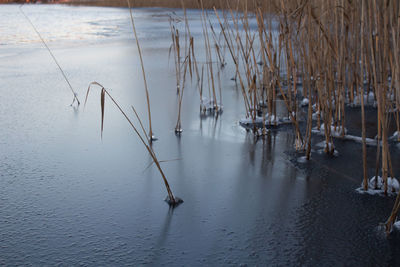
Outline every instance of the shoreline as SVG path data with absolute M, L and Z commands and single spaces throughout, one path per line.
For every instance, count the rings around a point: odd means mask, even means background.
M 45 0 L 39 1 L 34 0 L 27 3 L 30 4 L 62 4 L 80 6 L 93 6 L 116 7 L 128 7 L 126 0 L 117 0 L 113 1 L 109 0 Z M 271 10 L 272 5 L 264 3 L 258 5 L 252 2 L 247 4 L 244 2 L 238 2 L 238 4 L 234 4 L 230 5 L 229 2 L 223 2 L 212 0 L 203 0 L 204 9 L 213 9 L 214 7 L 217 9 L 226 9 L 253 10 L 259 6 L 262 10 Z M 148 7 L 171 8 L 182 8 L 182 4 L 181 1 L 173 0 L 131 0 L 131 6 L 136 8 L 141 7 Z M 184 0 L 185 8 L 192 9 L 201 9 L 201 8 L 197 0 Z M 28 2 L 19 0 L 0 0 L 0 4 L 23 4 Z

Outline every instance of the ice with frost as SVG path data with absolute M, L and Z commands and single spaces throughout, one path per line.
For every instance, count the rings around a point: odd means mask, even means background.
M 365 94 L 364 97 L 364 105 L 376 105 L 375 97 L 373 92 L 368 93 L 370 94 Z M 354 98 L 352 104 L 351 102 L 351 106 L 356 107 L 362 106 L 361 105 L 361 100 L 359 95 L 356 95 Z
M 363 194 L 366 193 L 371 195 L 382 194 L 384 193 L 384 182 L 381 176 L 378 176 L 377 181 L 375 176 L 374 176 L 369 180 L 368 185 L 368 189 L 366 192 L 363 188 L 363 183 L 361 183 L 361 187 L 356 189 L 356 191 Z M 387 193 L 390 194 L 395 194 L 399 191 L 400 185 L 397 179 L 396 178 L 388 177 L 387 180 L 388 186 Z M 375 189 L 375 183 L 377 183 L 377 187 Z
M 335 157 L 338 157 L 339 155 L 339 151 L 335 149 L 333 150 L 333 154 L 331 154 Z M 326 154 L 325 148 L 317 150 L 317 153 L 320 154 Z M 328 151 L 332 151 L 332 147 L 331 144 L 328 144 Z
M 205 97 L 204 96 L 201 100 L 200 105 L 201 110 L 204 112 L 218 109 L 219 112 L 222 112 L 223 108 L 223 105 L 221 103 L 217 103 L 215 104 L 213 99 L 209 99 Z
M 315 145 L 315 146 L 319 148 L 325 148 L 326 146 L 326 141 L 322 141 L 318 143 Z M 330 143 L 329 144 L 330 146 Z
M 251 127 L 255 125 L 261 127 L 263 124 L 263 117 L 261 116 L 256 116 L 256 118 L 254 118 L 250 116 L 250 117 L 240 119 L 239 121 L 240 125 L 247 127 Z M 282 125 L 280 124 L 291 122 L 288 120 L 282 119 L 277 116 L 276 116 L 273 114 L 266 114 L 265 117 L 265 124 L 266 126 L 277 125 Z
M 259 116 L 255 116 L 257 117 L 254 120 L 252 117 L 244 118 L 240 119 L 239 122 L 239 123 L 243 125 L 250 126 L 254 124 L 261 124 L 262 126 L 263 118 Z
M 298 158 L 297 157 L 297 162 L 303 164 L 307 163 L 308 161 L 306 156 L 302 156 Z
M 309 102 L 309 99 L 307 98 L 303 98 L 301 102 L 301 106 L 308 106 Z
M 351 140 L 359 143 L 362 143 L 362 137 L 351 135 L 345 135 L 345 139 L 347 140 Z M 375 146 L 377 142 L 376 141 L 375 139 L 370 138 L 366 138 L 366 145 L 373 146 Z
M 395 230 L 400 231 L 400 221 L 398 221 L 393 224 L 394 229 L 397 229 Z
M 266 116 L 266 125 L 275 124 L 279 124 L 280 120 L 281 121 L 279 117 L 278 117 L 273 114 L 271 114 L 267 113 Z
M 394 132 L 394 134 L 388 139 L 393 140 L 398 140 L 400 133 L 399 131 L 398 131 Z
M 331 135 L 334 137 L 341 137 L 343 131 L 343 127 L 341 126 L 337 126 L 331 125 L 330 127 L 331 131 Z M 315 127 L 313 129 L 314 132 L 319 132 L 324 135 L 326 127 L 324 123 L 322 123 L 319 130 L 317 129 L 319 128 Z M 347 131 L 346 127 L 345 129 L 344 127 L 344 135 L 346 135 Z
M 342 126 L 337 126 L 335 131 L 334 128 L 335 128 L 332 124 L 331 129 L 332 137 L 341 138 L 345 140 L 349 140 L 354 141 L 360 143 L 362 143 L 362 137 L 352 135 L 348 135 L 347 133 L 347 129 L 345 127 L 345 134 L 342 138 L 341 133 Z M 315 127 L 312 129 L 312 133 L 323 135 L 325 134 L 325 126 L 326 125 L 322 124 L 319 131 L 317 127 Z M 366 145 L 371 146 L 375 146 L 377 145 L 377 141 L 374 139 L 370 138 L 366 138 Z M 398 144 L 398 148 L 400 148 L 400 144 Z
M 317 120 L 318 118 L 319 112 L 318 111 L 312 114 L 312 120 Z

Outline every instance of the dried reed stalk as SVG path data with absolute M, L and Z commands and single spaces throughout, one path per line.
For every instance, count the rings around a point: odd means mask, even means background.
M 71 105 L 72 106 L 76 100 L 79 107 L 80 103 L 80 102 L 74 89 L 73 89 L 71 84 L 65 73 L 58 62 L 56 58 L 39 32 L 30 19 L 24 12 L 22 9 L 23 5 L 22 5 L 18 7 L 20 11 L 32 27 L 36 33 L 47 50 L 51 56 L 53 60 L 59 69 L 62 75 L 66 82 L 67 82 L 68 86 L 73 94 L 74 97 L 72 102 Z
M 105 101 L 106 95 L 118 109 L 124 117 L 128 122 L 152 158 L 157 167 L 157 168 L 161 175 L 169 197 L 165 200 L 172 206 L 176 206 L 183 202 L 180 198 L 174 196 L 171 190 L 168 182 L 155 153 L 151 145 L 150 137 L 147 136 L 143 137 L 138 130 L 131 120 L 118 103 L 100 83 L 96 82 L 91 82 L 88 87 L 85 99 L 85 105 L 86 105 L 90 90 L 93 85 L 101 87 L 101 93 L 100 97 L 101 103 L 101 136 L 103 136 L 104 122 Z M 135 115 L 139 121 L 142 129 L 145 135 L 145 132 L 141 120 L 132 105 L 133 112 L 134 110 Z

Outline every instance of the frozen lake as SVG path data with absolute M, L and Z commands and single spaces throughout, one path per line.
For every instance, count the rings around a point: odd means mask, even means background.
M 145 149 L 122 116 L 106 99 L 104 138 L 100 139 L 100 92 L 93 89 L 86 107 L 73 108 L 69 106 L 72 96 L 56 65 L 16 5 L 0 5 L 0 265 L 83 265 L 88 266 L 111 265 L 166 265 L 170 266 L 227 265 L 341 266 L 400 265 L 399 237 L 387 239 L 377 226 L 390 215 L 394 199 L 354 193 L 362 178 L 361 144 L 335 140 L 340 156 L 334 158 L 314 153 L 312 163 L 298 165 L 294 148 L 294 137 L 291 125 L 272 130 L 264 139 L 257 140 L 237 123 L 246 114 L 240 90 L 230 78 L 234 75 L 234 66 L 228 65 L 221 74 L 224 111 L 219 118 L 199 115 L 199 95 L 194 82 L 187 87 L 183 98 L 182 117 L 183 135 L 177 138 L 174 133 L 177 115 L 177 98 L 173 58 L 169 62 L 168 55 L 171 39 L 168 20 L 169 16 L 182 16 L 181 10 L 157 9 L 135 9 L 134 13 L 149 84 L 154 133 L 158 138 L 153 147 L 160 160 L 171 160 L 162 165 L 174 193 L 186 202 L 172 210 L 163 200 L 167 196 L 161 178 Z M 130 105 L 134 105 L 147 125 L 145 96 L 138 54 L 131 29 L 128 10 L 123 8 L 77 7 L 57 5 L 30 5 L 22 7 L 49 45 L 82 101 L 89 83 L 95 80 L 107 87 L 115 99 L 130 113 Z M 190 10 L 187 15 L 201 57 L 202 34 L 199 11 Z M 400 150 L 393 150 L 394 173 L 399 173 Z M 368 166 L 373 173 L 375 157 L 370 157 Z M 348 124 L 359 123 L 359 119 L 350 117 Z M 323 138 L 315 136 L 314 145 Z M 371 147 L 371 156 L 376 148 Z

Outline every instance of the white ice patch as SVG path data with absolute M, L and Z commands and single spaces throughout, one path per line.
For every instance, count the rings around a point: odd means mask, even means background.
M 395 230 L 400 231 L 400 221 L 398 221 L 393 224 L 394 229 L 397 229 Z
M 287 117 L 283 117 L 281 118 L 272 114 L 267 114 L 269 113 L 265 114 L 265 126 L 278 126 L 284 124 L 289 124 L 291 123 L 291 119 Z M 263 122 L 263 117 L 261 116 L 256 116 L 256 118 L 252 118 L 252 116 L 248 116 L 250 117 L 240 119 L 239 121 L 240 125 L 247 128 L 248 127 L 252 127 L 255 125 L 261 127 Z
M 306 162 L 310 162 L 308 161 L 306 156 L 302 156 L 298 158 L 297 157 L 297 162 L 303 164 L 308 163 Z
M 312 120 L 318 120 L 318 116 L 320 115 L 320 118 L 323 117 L 323 113 L 321 111 L 321 116 L 320 113 L 318 111 L 316 113 L 315 111 L 312 115 Z
M 255 134 L 260 137 L 261 136 L 263 136 L 267 135 L 267 134 L 269 130 L 264 127 L 265 128 L 261 128 L 257 129 L 256 133 Z
M 359 143 L 362 143 L 362 137 L 350 135 L 345 135 L 345 139 L 347 140 L 351 140 Z M 376 146 L 377 143 L 375 139 L 370 138 L 366 138 L 366 145 L 372 146 Z
M 371 105 L 375 106 L 376 104 L 375 97 L 373 92 L 371 92 L 367 95 L 366 93 L 364 96 L 364 105 L 366 106 Z M 349 104 L 354 107 L 358 107 L 361 106 L 361 99 L 359 95 L 356 95 L 354 98 L 352 103 Z
M 343 126 L 336 126 L 332 125 L 330 126 L 331 134 L 334 137 L 341 137 L 342 135 L 343 132 L 345 136 L 347 132 L 347 129 L 342 127 Z M 322 123 L 319 130 L 317 129 L 319 128 L 315 127 L 313 129 L 312 128 L 313 132 L 320 132 L 318 133 L 323 134 L 325 133 L 326 125 L 323 123 Z
M 338 157 L 339 155 L 339 151 L 335 149 L 333 155 L 333 156 Z
M 313 104 L 312 107 L 313 111 L 316 111 L 317 107 L 317 104 Z
M 332 143 L 328 143 L 327 145 L 327 143 L 324 139 L 324 141 L 317 143 L 315 146 L 319 148 L 323 148 L 323 149 L 327 147 L 328 147 L 329 151 L 330 150 L 334 149 L 334 147 Z
M 276 125 L 280 124 L 280 120 L 281 121 L 279 117 L 274 115 L 275 114 L 271 114 L 267 113 L 265 116 L 266 125 L 273 125 L 277 124 Z
M 301 102 L 301 106 L 308 106 L 309 102 L 309 99 L 307 98 L 303 98 Z
M 341 134 L 342 128 L 341 126 L 337 126 L 335 131 L 335 127 L 331 125 L 331 129 L 332 137 L 344 139 L 342 140 L 349 140 L 354 141 L 358 143 L 362 143 L 362 137 L 352 135 L 348 135 L 347 133 L 347 129 L 345 127 L 345 134 L 342 138 Z M 319 135 L 324 135 L 325 133 L 325 125 L 323 124 L 322 123 L 319 131 L 317 127 L 314 127 L 311 132 Z M 375 146 L 377 145 L 377 141 L 374 139 L 370 138 L 366 138 L 366 145 L 371 146 Z
M 371 92 L 373 91 L 369 92 L 368 97 L 367 101 L 368 99 L 368 102 L 373 102 L 375 100 L 375 96 L 373 92 Z
M 258 116 L 254 119 L 250 117 L 248 118 L 243 118 L 239 120 L 239 123 L 247 126 L 250 126 L 254 124 L 262 124 L 263 120 L 263 118 Z
M 388 139 L 392 140 L 396 140 L 397 141 L 399 137 L 400 133 L 398 131 L 394 132 L 394 134 Z
M 296 138 L 295 142 L 295 146 L 296 150 L 301 148 L 303 145 L 302 141 L 298 138 Z
M 322 142 L 317 143 L 315 146 L 319 148 L 325 148 L 326 146 L 326 141 L 322 141 Z
M 221 112 L 223 110 L 223 106 L 221 103 L 217 103 L 215 104 L 213 99 L 209 99 L 205 97 L 204 97 L 201 99 L 200 106 L 201 111 L 205 112 L 213 110 L 218 110 L 218 112 Z
M 384 193 L 384 182 L 382 178 L 379 175 L 377 181 L 374 175 L 369 181 L 368 184 L 368 189 L 366 192 L 363 187 L 363 183 L 361 183 L 361 187 L 356 189 L 357 192 L 362 194 L 379 195 L 383 195 Z M 387 193 L 390 195 L 395 194 L 399 191 L 400 185 L 397 179 L 396 178 L 388 177 L 387 180 Z

